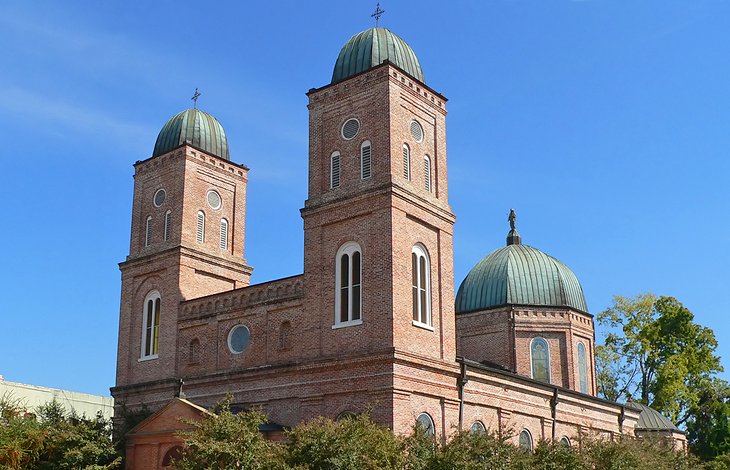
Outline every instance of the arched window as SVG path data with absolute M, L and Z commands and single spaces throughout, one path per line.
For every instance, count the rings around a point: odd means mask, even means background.
M 359 324 L 361 320 L 361 250 L 359 245 L 353 242 L 344 245 L 338 250 L 336 260 L 336 288 L 335 309 L 336 313 L 335 322 L 336 326 L 347 326 L 351 324 Z
M 164 241 L 168 241 L 170 237 L 170 235 L 171 211 L 169 210 L 165 213 L 164 222 L 164 228 L 163 235 Z
M 189 348 L 189 353 L 188 362 L 191 364 L 196 364 L 200 362 L 200 339 L 195 338 L 190 341 Z
M 149 293 L 145 299 L 144 304 L 141 350 L 141 358 L 152 358 L 157 357 L 158 351 L 158 344 L 160 317 L 161 300 L 160 295 L 156 290 Z
M 564 436 L 560 439 L 559 443 L 561 446 L 569 448 L 572 446 L 570 439 L 566 436 Z
M 435 436 L 435 427 L 434 422 L 430 415 L 424 412 L 419 415 L 417 419 L 417 425 L 423 429 L 425 435 L 430 436 Z
M 543 338 L 537 337 L 532 340 L 530 348 L 531 352 L 531 356 L 532 378 L 538 380 L 545 382 L 550 383 L 550 360 L 548 342 Z
M 361 144 L 361 179 L 366 179 L 371 177 L 372 171 L 371 145 L 370 141 L 366 141 Z
M 228 221 L 225 219 L 221 219 L 220 224 L 220 250 L 228 250 Z
M 519 447 L 529 452 L 533 451 L 533 441 L 532 437 L 530 433 L 527 429 L 523 429 L 519 435 Z
M 285 321 L 280 325 L 279 340 L 279 349 L 288 349 L 290 345 L 290 340 L 291 324 L 289 321 Z
M 486 432 L 486 428 L 484 424 L 480 421 L 475 421 L 472 425 L 470 429 L 470 432 L 474 434 L 485 434 Z
M 151 235 L 152 227 L 152 217 L 148 216 L 146 220 L 145 231 L 145 237 L 144 246 L 146 247 L 150 245 L 151 243 L 151 239 L 152 233 Z
M 403 144 L 403 175 L 405 179 L 409 180 L 411 179 L 410 162 L 410 150 L 407 144 Z
M 205 229 L 205 216 L 204 212 L 198 211 L 197 215 L 196 236 L 196 241 L 201 244 L 204 243 Z
M 340 152 L 335 152 L 331 155 L 330 176 L 330 188 L 335 188 L 339 187 L 340 183 Z
M 182 446 L 175 446 L 166 452 L 163 458 L 161 466 L 164 467 L 171 467 L 175 460 L 180 460 L 182 456 Z
M 427 192 L 432 192 L 431 164 L 431 160 L 429 156 L 425 154 L 424 159 L 424 178 L 425 188 Z
M 431 304 L 430 265 L 428 256 L 423 246 L 419 244 L 412 247 L 412 300 L 413 322 L 432 327 Z
M 580 392 L 587 394 L 589 393 L 588 378 L 586 349 L 585 345 L 581 341 L 577 345 L 578 366 L 579 386 Z

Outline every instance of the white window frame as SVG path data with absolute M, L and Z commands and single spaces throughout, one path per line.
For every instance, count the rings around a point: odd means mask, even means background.
M 410 151 L 410 147 L 404 143 L 403 146 L 403 175 L 406 180 L 411 180 L 411 172 Z
M 143 305 L 141 341 L 140 354 L 140 360 L 148 360 L 157 358 L 159 350 L 159 332 L 161 312 L 161 297 L 159 292 L 155 290 L 147 294 L 144 300 Z M 147 351 L 149 345 L 149 354 Z
M 196 221 L 196 240 L 198 244 L 203 244 L 205 240 L 205 213 L 200 209 L 197 214 Z
M 412 301 L 413 325 L 433 331 L 432 312 L 431 308 L 432 304 L 431 297 L 432 293 L 431 282 L 431 272 L 430 259 L 425 246 L 419 243 L 412 247 L 411 268 Z M 422 278 L 422 271 L 420 268 L 422 258 L 425 263 L 425 279 Z M 422 303 L 425 296 L 425 305 Z M 417 284 L 412 284 L 414 280 Z
M 220 235 L 219 245 L 221 250 L 228 250 L 228 240 L 229 224 L 226 218 L 222 218 L 220 221 L 220 231 L 219 235 Z
M 330 189 L 334 189 L 339 187 L 341 182 L 341 157 L 339 152 L 337 150 L 331 154 L 330 159 Z
M 152 217 L 151 215 L 146 218 L 145 229 L 144 243 L 144 247 L 146 247 L 150 246 L 151 242 L 152 230 Z
M 429 155 L 424 155 L 424 185 L 427 192 L 432 192 L 432 169 L 431 160 Z
M 545 343 L 546 347 L 547 355 L 547 383 L 551 383 L 551 359 L 549 343 L 545 338 L 539 336 L 533 338 L 530 343 L 530 368 L 531 372 L 530 377 L 536 380 L 540 379 L 535 379 L 533 367 L 534 366 L 533 353 L 533 349 L 535 342 L 541 341 Z
M 337 252 L 335 259 L 335 319 L 333 329 L 358 325 L 362 324 L 363 313 L 362 304 L 363 289 L 362 286 L 362 274 L 363 258 L 361 246 L 354 242 L 348 242 L 341 246 Z M 347 320 L 342 321 L 341 314 L 341 291 L 343 288 L 342 283 L 341 260 L 344 255 L 348 255 L 348 275 L 347 296 L 348 300 L 347 311 Z M 359 294 L 356 300 L 353 295 L 352 258 L 355 253 L 358 253 L 360 258 L 359 273 Z M 359 307 L 359 318 L 354 318 L 354 311 L 355 299 Z
M 168 241 L 170 238 L 170 234 L 171 210 L 167 210 L 165 214 L 164 219 L 164 228 L 163 235 L 164 241 Z
M 531 432 L 527 429 L 525 428 L 519 433 L 518 438 L 518 446 L 524 450 L 531 452 L 534 450 L 534 441 Z M 523 447 L 520 442 L 523 435 L 527 436 L 529 440 L 529 448 Z
M 421 412 L 416 419 L 416 424 L 422 427 L 426 435 L 431 437 L 435 437 L 436 433 L 435 422 L 429 413 L 425 412 Z M 422 422 L 422 419 L 429 422 L 425 426 Z
M 370 141 L 366 139 L 361 145 L 360 155 L 361 179 L 369 179 L 372 175 L 372 146 Z M 366 148 L 367 150 L 367 160 L 366 157 Z

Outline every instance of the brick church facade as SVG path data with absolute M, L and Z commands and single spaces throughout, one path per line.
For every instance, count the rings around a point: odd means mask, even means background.
M 560 262 L 522 243 L 513 223 L 507 246 L 488 256 L 473 269 L 454 297 L 453 228 L 455 218 L 448 201 L 446 134 L 446 98 L 426 85 L 417 57 L 404 41 L 384 28 L 372 28 L 353 37 L 341 50 L 330 84 L 309 91 L 309 194 L 300 213 L 304 221 L 304 274 L 252 285 L 244 251 L 248 167 L 231 161 L 224 129 L 211 115 L 192 108 L 173 117 L 160 132 L 152 157 L 135 163 L 133 213 L 129 256 L 120 265 L 122 280 L 116 387 L 111 388 L 117 406 L 166 409 L 183 379 L 186 402 L 208 408 L 230 392 L 237 407 L 264 409 L 271 421 L 287 427 L 320 416 L 332 417 L 369 410 L 374 420 L 400 433 L 409 433 L 417 420 L 440 438 L 457 429 L 503 428 L 515 430 L 515 442 L 526 446 L 542 438 L 572 443 L 584 432 L 634 435 L 641 410 L 596 398 L 593 323 L 575 275 Z M 158 468 L 173 441 L 146 442 L 145 456 L 134 468 Z

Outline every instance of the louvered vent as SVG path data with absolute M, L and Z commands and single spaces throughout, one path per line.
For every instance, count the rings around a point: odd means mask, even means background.
M 361 178 L 366 179 L 371 177 L 371 146 L 368 144 L 362 146 L 361 151 Z
M 354 138 L 358 133 L 360 128 L 360 124 L 358 120 L 354 118 L 350 118 L 343 125 L 341 132 L 342 136 L 345 140 L 350 140 Z
M 220 250 L 227 250 L 228 246 L 228 223 L 226 219 L 221 219 L 220 226 Z
M 168 242 L 170 235 L 170 233 L 171 211 L 167 211 L 165 215 L 164 224 L 164 240 Z
M 340 157 L 339 153 L 337 153 L 331 156 L 331 188 L 335 188 L 339 187 L 340 183 Z
M 205 216 L 203 212 L 198 212 L 197 216 L 196 237 L 197 242 L 202 244 L 204 241 Z
M 144 245 L 145 247 L 149 246 L 151 242 L 152 218 L 151 216 L 148 216 L 146 220 L 145 233 L 145 240 Z
M 425 155 L 424 160 L 424 172 L 425 184 L 425 188 L 428 192 L 432 192 L 431 181 L 431 162 L 429 157 Z
M 419 122 L 418 123 L 416 120 L 412 120 L 410 126 L 411 133 L 416 142 L 422 142 L 423 138 L 423 129 Z
M 405 179 L 410 180 L 411 176 L 410 175 L 410 151 L 408 146 L 404 144 L 403 149 L 403 175 Z

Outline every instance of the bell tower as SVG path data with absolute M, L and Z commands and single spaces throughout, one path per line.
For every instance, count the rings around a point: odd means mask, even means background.
M 177 384 L 177 339 L 179 304 L 186 299 L 197 298 L 249 285 L 252 268 L 247 265 L 244 257 L 245 207 L 248 168 L 229 161 L 228 143 L 222 127 L 214 117 L 197 109 L 189 109 L 172 117 L 159 133 L 152 157 L 135 163 L 133 206 L 129 255 L 120 265 L 122 276 L 116 386 L 111 390 L 118 403 L 134 400 L 134 391 L 141 387 L 153 396 L 156 389 L 168 400 Z
M 343 47 L 336 62 L 331 84 L 309 91 L 310 128 L 308 197 L 302 210 L 305 236 L 305 278 L 307 311 L 320 312 L 321 350 L 322 355 L 370 353 L 378 351 L 398 351 L 440 361 L 453 361 L 456 355 L 455 344 L 452 241 L 454 217 L 448 203 L 445 119 L 445 98 L 426 85 L 417 57 L 405 42 L 387 29 L 373 28 L 353 36 Z

